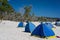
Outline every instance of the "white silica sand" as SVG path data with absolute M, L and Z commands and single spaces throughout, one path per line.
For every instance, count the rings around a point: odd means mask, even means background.
M 0 40 L 48 40 L 46 39 L 40 38 L 35 36 L 31 36 L 31 33 L 28 33 L 24 32 L 24 28 L 19 28 L 17 27 L 19 22 L 10 21 L 6 20 L 3 20 L 0 24 Z M 57 36 L 60 36 L 60 27 L 56 27 L 56 29 L 54 31 Z M 60 38 L 51 38 L 53 39 L 48 39 L 51 40 L 60 40 Z M 31 22 L 33 23 L 37 26 L 39 23 L 40 22 L 35 22 L 37 23 Z

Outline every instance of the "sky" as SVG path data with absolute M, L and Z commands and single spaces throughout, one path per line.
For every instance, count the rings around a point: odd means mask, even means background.
M 16 12 L 20 12 L 20 13 L 24 14 L 25 10 L 24 9 L 25 6 L 30 6 L 31 5 L 32 6 L 31 13 L 32 14 L 33 13 L 37 16 L 42 16 L 49 17 L 53 17 L 60 18 L 60 0 L 8 0 L 9 4 L 14 8 Z

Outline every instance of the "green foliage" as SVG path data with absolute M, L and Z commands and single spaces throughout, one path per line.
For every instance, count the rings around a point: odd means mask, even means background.
M 15 13 L 13 8 L 12 7 L 8 2 L 7 0 L 0 0 L 0 4 L 1 2 L 0 7 L 0 19 L 8 20 L 19 21 L 26 21 L 24 20 L 32 21 L 53 21 L 51 20 L 55 21 L 57 19 L 55 18 L 43 17 L 39 17 L 35 16 L 35 14 L 33 12 L 31 16 L 30 14 L 32 6 L 26 6 L 24 7 L 25 11 L 24 15 L 22 16 L 21 14 L 23 13 L 16 13 L 18 12 Z
M 7 0 L 0 0 L 1 5 L 0 6 L 0 14 L 1 16 L 0 17 L 2 20 L 5 15 L 5 13 L 11 14 L 9 13 L 14 12 L 14 10 L 10 4 L 9 4 Z
M 24 7 L 25 11 L 24 15 L 23 15 L 26 20 L 30 20 L 30 16 L 32 16 L 30 14 L 32 6 L 26 6 Z
M 9 4 L 7 0 L 0 0 L 0 1 L 2 4 L 0 7 L 0 11 L 6 12 L 5 11 L 9 12 L 13 12 L 14 11 L 10 4 Z

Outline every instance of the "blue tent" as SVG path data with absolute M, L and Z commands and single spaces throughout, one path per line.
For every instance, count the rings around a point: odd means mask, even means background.
M 18 27 L 23 27 L 23 22 L 20 22 L 18 25 Z
M 52 32 L 52 28 L 51 30 L 46 24 L 40 23 L 42 24 L 38 25 L 32 33 L 31 35 L 37 35 L 35 36 L 45 37 L 54 36 L 55 35 L 53 31 Z
M 30 22 L 28 22 L 25 27 L 25 32 L 31 32 L 35 29 L 35 25 Z
M 60 26 L 60 22 L 59 21 L 55 23 L 56 26 Z
M 49 23 L 44 23 L 50 28 L 54 28 L 53 24 Z

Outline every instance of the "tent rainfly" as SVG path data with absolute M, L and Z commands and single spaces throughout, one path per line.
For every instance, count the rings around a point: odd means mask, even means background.
M 49 28 L 45 23 L 41 23 L 41 24 L 37 26 L 31 34 L 32 35 L 34 35 L 39 36 L 43 38 L 48 37 L 55 37 L 55 34 L 52 29 Z
M 23 27 L 23 22 L 19 22 L 18 27 Z
M 56 26 L 60 26 L 60 22 L 59 21 L 55 23 Z
M 53 24 L 49 23 L 44 23 L 50 28 L 54 28 Z
M 30 32 L 33 33 L 31 32 L 35 29 L 35 25 L 33 23 L 29 22 L 28 22 L 25 27 L 25 32 Z

